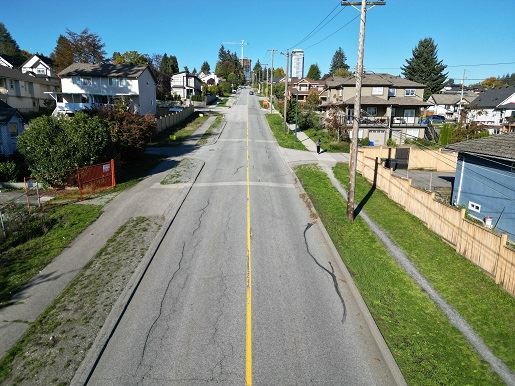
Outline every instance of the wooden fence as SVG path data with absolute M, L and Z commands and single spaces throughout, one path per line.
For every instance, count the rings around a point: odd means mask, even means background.
M 511 294 L 515 296 L 515 251 L 507 246 L 507 234 L 499 235 L 492 231 L 466 219 L 465 210 L 445 205 L 435 200 L 435 194 L 423 191 L 411 186 L 411 180 L 398 177 L 393 174 L 391 170 L 383 167 L 378 159 L 366 157 L 362 150 L 358 154 L 358 170 L 368 181 L 376 183 L 376 187 L 386 193 L 388 197 L 425 223 L 427 227 L 454 246 L 456 251 L 484 270 Z
M 185 107 L 181 112 L 173 113 L 157 118 L 156 123 L 157 131 L 158 133 L 164 130 L 174 126 L 180 123 L 192 115 L 194 111 L 194 107 Z

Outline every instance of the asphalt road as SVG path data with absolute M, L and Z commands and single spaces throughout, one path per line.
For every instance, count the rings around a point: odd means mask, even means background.
M 255 97 L 244 90 L 226 116 L 227 126 L 216 145 L 204 146 L 189 156 L 203 159 L 206 164 L 169 231 L 92 375 L 89 384 L 174 384 L 181 385 L 215 383 L 242 385 L 248 380 L 250 365 L 253 384 L 260 385 L 309 384 L 337 384 L 360 385 L 393 384 L 393 380 L 376 344 L 335 263 L 318 227 L 311 225 L 315 220 L 300 195 L 290 170 L 281 157 Z M 250 236 L 246 225 L 250 216 Z M 250 245 L 251 261 L 247 254 Z

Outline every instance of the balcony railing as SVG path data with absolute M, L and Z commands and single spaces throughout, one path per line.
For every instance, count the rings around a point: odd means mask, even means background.
M 390 127 L 424 127 L 428 125 L 420 122 L 420 117 L 392 117 L 390 123 Z M 362 117 L 360 121 L 360 127 L 388 127 L 389 118 L 384 116 L 382 117 Z M 346 117 L 344 122 L 348 125 L 353 125 L 353 117 Z

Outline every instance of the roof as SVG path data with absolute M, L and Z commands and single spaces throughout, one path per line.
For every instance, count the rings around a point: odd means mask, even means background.
M 60 83 L 58 79 L 54 78 L 37 77 L 29 75 L 26 73 L 22 73 L 21 70 L 8 68 L 9 67 L 0 66 L 0 77 L 4 77 L 9 78 L 42 84 L 58 86 Z
M 455 143 L 447 146 L 446 148 L 457 151 L 460 153 L 464 153 L 476 155 L 480 155 L 511 160 L 515 160 L 515 133 L 507 133 L 509 134 L 494 135 L 482 138 Z
M 33 55 L 25 61 L 20 67 L 25 67 L 33 58 L 37 58 L 37 61 L 30 67 L 35 67 L 40 63 L 44 64 L 46 67 L 50 68 L 49 64 L 48 64 L 44 61 L 37 55 Z
M 470 108 L 494 108 L 496 107 L 510 96 L 515 93 L 515 86 L 509 86 L 507 87 L 490 89 L 484 91 L 479 94 L 479 96 L 470 103 Z
M 362 86 L 383 86 L 402 87 L 421 88 L 425 88 L 424 84 L 419 83 L 394 75 L 383 73 L 364 73 L 362 79 Z M 355 86 L 356 80 L 354 75 L 346 77 L 335 77 L 327 78 L 326 81 L 328 87 L 348 86 Z
M 433 100 L 435 104 L 440 105 L 453 105 L 459 103 L 460 99 L 461 99 L 461 95 L 457 94 L 432 94 L 430 98 L 431 99 Z
M 508 103 L 501 105 L 497 106 L 500 108 L 510 110 L 514 110 L 515 108 L 515 102 L 511 102 L 513 103 Z
M 19 112 L 14 108 L 13 108 L 6 103 L 0 100 L 0 123 L 6 123 L 11 119 L 13 115 L 18 115 L 21 119 L 21 116 Z
M 98 64 L 80 63 L 73 63 L 59 73 L 59 77 L 83 76 L 100 77 L 120 77 L 132 79 L 137 79 L 144 71 L 148 69 L 150 70 L 148 65 L 113 64 L 109 63 Z M 154 74 L 150 71 L 151 75 L 155 78 Z

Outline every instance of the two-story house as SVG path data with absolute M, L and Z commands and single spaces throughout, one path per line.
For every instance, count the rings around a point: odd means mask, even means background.
M 171 80 L 171 95 L 179 95 L 183 99 L 190 99 L 194 95 L 202 95 L 202 83 L 201 79 L 197 76 L 185 71 L 172 75 Z
M 16 143 L 18 135 L 24 130 L 23 118 L 19 112 L 4 102 L 0 100 L 0 155 L 7 156 L 11 156 L 16 150 Z
M 56 91 L 59 85 L 59 80 L 51 78 L 38 77 L 24 73 L 21 70 L 4 66 L 0 66 L 0 100 L 2 100 L 12 107 L 23 113 L 37 112 L 43 107 L 49 107 L 53 105 L 53 100 L 47 93 Z
M 325 91 L 326 85 L 325 81 L 321 80 L 315 80 L 307 78 L 292 78 L 292 82 L 289 84 L 288 91 L 288 97 L 293 98 L 299 101 L 299 103 L 305 103 L 307 97 L 313 90 L 317 92 L 322 101 L 325 101 Z
M 221 79 L 214 73 L 210 73 L 206 74 L 202 72 L 200 72 L 197 76 L 202 82 L 208 85 L 217 85 L 220 83 Z
M 432 106 L 429 107 L 433 114 L 440 115 L 449 120 L 459 121 L 460 108 L 462 112 L 477 96 L 477 94 L 473 92 L 465 92 L 462 100 L 461 93 L 448 93 L 444 92 L 431 95 L 428 101 Z
M 49 64 L 45 63 L 41 58 L 36 55 L 34 55 L 23 63 L 20 68 L 23 73 L 34 75 L 38 77 L 45 77 L 50 78 L 55 77 L 54 73 L 52 69 Z
M 68 114 L 82 110 L 114 104 L 117 99 L 123 99 L 128 101 L 133 111 L 141 115 L 156 113 L 156 80 L 155 76 L 147 65 L 112 64 L 108 63 L 102 64 L 74 63 L 60 72 L 62 93 L 52 93 L 58 104 L 53 114 L 61 113 Z
M 425 85 L 396 76 L 385 74 L 365 73 L 362 79 L 361 102 L 362 109 L 358 135 L 360 139 L 368 137 L 376 145 L 385 144 L 390 138 L 398 144 L 404 143 L 406 139 L 424 138 L 427 125 L 420 122 L 421 110 L 431 104 L 423 101 L 423 96 Z M 347 77 L 334 77 L 326 79 L 326 88 L 328 92 L 327 101 L 321 105 L 326 109 L 333 107 L 340 109 L 345 123 L 352 127 L 354 116 L 355 80 L 354 76 Z
M 504 87 L 486 90 L 480 93 L 478 97 L 471 102 L 467 108 L 467 123 L 474 123 L 487 128 L 490 134 L 497 134 L 501 132 L 509 119 L 514 115 L 515 93 L 515 86 Z

